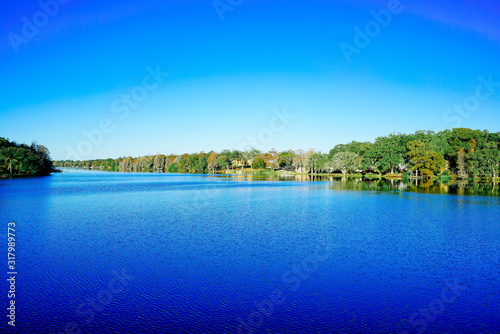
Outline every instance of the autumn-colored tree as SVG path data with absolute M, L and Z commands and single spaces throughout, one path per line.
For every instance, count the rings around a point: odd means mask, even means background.
M 166 158 L 165 163 L 165 168 L 167 169 L 173 164 L 177 157 L 176 155 L 172 154 L 171 154 Z
M 279 168 L 279 153 L 273 148 L 266 154 L 264 159 L 266 166 L 267 167 L 273 170 L 275 170 Z
M 208 168 L 210 172 L 211 170 L 214 175 L 218 166 L 217 160 L 219 156 L 219 154 L 215 152 L 211 152 L 207 160 L 208 164 Z

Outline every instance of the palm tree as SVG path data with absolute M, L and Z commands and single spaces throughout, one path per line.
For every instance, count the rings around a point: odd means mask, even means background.
M 13 172 L 13 163 L 19 161 L 18 158 L 18 153 L 16 148 L 14 147 L 10 147 L 6 148 L 0 149 L 0 156 L 2 160 L 6 161 L 9 168 L 9 171 L 12 176 Z

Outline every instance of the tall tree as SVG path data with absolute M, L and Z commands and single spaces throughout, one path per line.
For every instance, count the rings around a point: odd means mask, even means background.
M 229 173 L 229 169 L 230 163 L 229 158 L 227 154 L 222 154 L 222 153 L 218 156 L 217 160 L 217 164 L 223 168 L 227 169 L 228 174 Z
M 273 170 L 275 170 L 279 168 L 279 153 L 273 148 L 266 154 L 264 160 L 266 164 L 266 167 L 270 168 Z
M 211 152 L 207 160 L 208 164 L 208 168 L 210 172 L 210 169 L 214 175 L 218 166 L 217 159 L 219 157 L 218 153 L 214 152 Z
M 435 174 L 437 174 L 445 170 L 446 166 L 446 162 L 443 155 L 429 149 L 430 145 L 427 145 L 419 139 L 408 142 L 407 146 L 408 150 L 408 154 L 411 158 L 410 163 L 411 167 L 410 169 L 414 171 L 420 171 L 424 175 L 431 177 Z
M 154 171 L 156 171 L 163 170 L 165 166 L 165 156 L 160 154 L 158 154 L 155 156 L 154 163 L 154 168 L 153 166 Z
M 354 172 L 361 167 L 361 158 L 358 154 L 346 151 L 337 153 L 325 163 L 327 169 L 331 172 L 336 171 L 340 171 L 344 176 L 348 173 Z
M 16 147 L 6 147 L 8 148 L 4 148 L 0 149 L 0 157 L 7 163 L 9 172 L 12 176 L 13 171 L 14 163 L 18 162 L 20 158 L 20 152 L 18 148 Z
M 406 148 L 404 140 L 405 136 L 401 134 L 393 134 L 383 137 L 378 137 L 369 152 L 369 156 L 374 163 L 376 169 L 382 172 L 389 170 L 393 175 L 395 167 L 396 167 L 405 162 L 404 157 L 406 153 Z
M 254 159 L 252 165 L 252 169 L 261 169 L 265 168 L 266 165 L 265 160 L 266 155 L 263 153 L 261 153 Z
M 303 173 L 304 171 L 304 169 L 307 163 L 307 158 L 305 153 L 303 150 L 299 149 L 300 150 L 296 150 L 295 153 L 293 160 L 293 164 L 295 167 L 296 172 Z
M 245 162 L 249 165 L 253 165 L 253 161 L 261 152 L 258 150 L 254 148 L 252 148 L 242 152 L 243 157 Z
M 322 156 L 321 152 L 315 152 L 309 156 L 307 163 L 308 168 L 309 167 L 312 174 L 316 173 L 321 161 L 322 157 Z
M 458 154 L 457 163 L 458 173 L 458 177 L 461 179 L 467 179 L 468 177 L 465 159 L 465 150 L 463 147 L 459 150 Z
M 293 162 L 295 155 L 295 154 L 292 149 L 285 151 L 279 153 L 279 163 L 281 168 L 285 168 L 286 166 L 290 166 L 294 163 Z

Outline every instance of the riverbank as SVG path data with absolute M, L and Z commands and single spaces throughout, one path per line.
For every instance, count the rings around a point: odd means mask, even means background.
M 379 181 L 383 180 L 394 181 L 401 181 L 407 183 L 417 183 L 421 184 L 437 182 L 444 184 L 469 183 L 485 184 L 490 183 L 500 183 L 500 178 L 470 178 L 466 180 L 457 179 L 456 175 L 444 176 L 434 176 L 432 179 L 424 180 L 420 178 L 406 178 L 405 174 L 399 173 L 390 174 L 366 173 L 340 174 L 342 173 L 301 173 L 290 171 L 263 169 L 258 169 L 246 168 L 244 169 L 232 169 L 219 171 L 216 173 L 210 173 L 205 175 L 237 175 L 258 176 L 284 179 L 293 178 L 298 181 L 303 181 L 337 179 L 356 179 L 370 181 Z M 89 170 L 115 172 L 122 172 L 117 168 L 90 168 L 68 167 L 62 167 L 65 168 L 80 170 Z M 156 171 L 137 171 L 131 173 L 157 173 L 180 174 L 193 174 L 191 173 L 184 173 Z

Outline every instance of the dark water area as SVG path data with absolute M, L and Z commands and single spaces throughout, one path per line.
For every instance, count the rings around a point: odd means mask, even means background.
M 414 184 L 397 181 L 375 181 L 324 179 L 310 182 L 306 179 L 241 175 L 229 176 L 100 172 L 67 170 L 61 173 L 39 178 L 0 180 L 0 211 L 5 269 L 7 264 L 7 227 L 9 222 L 15 222 L 16 246 L 16 328 L 7 325 L 7 294 L 9 287 L 5 279 L 1 286 L 4 309 L 2 332 L 25 333 L 194 333 L 500 333 L 500 294 L 500 200 L 496 184 Z

